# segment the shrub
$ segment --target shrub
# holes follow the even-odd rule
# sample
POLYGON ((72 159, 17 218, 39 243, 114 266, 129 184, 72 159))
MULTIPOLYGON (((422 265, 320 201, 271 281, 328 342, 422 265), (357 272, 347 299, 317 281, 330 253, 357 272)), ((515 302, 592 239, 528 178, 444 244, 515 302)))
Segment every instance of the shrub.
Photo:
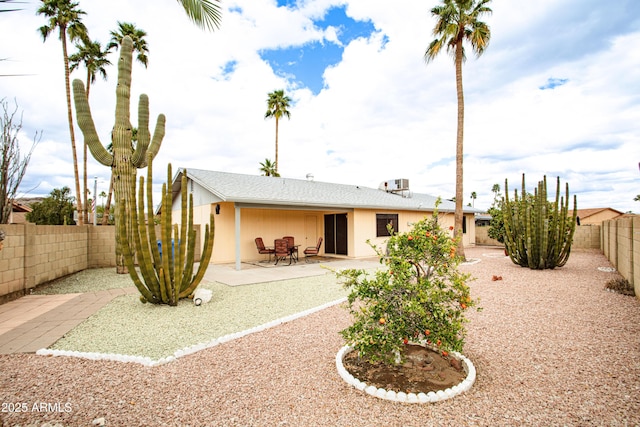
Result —
POLYGON ((439 227, 436 211, 431 218, 418 221, 409 232, 392 234, 387 243, 386 252, 368 242, 379 256, 380 262, 388 267, 369 274, 363 270, 349 269, 337 273, 346 288, 350 290, 348 306, 354 320, 353 324, 341 332, 347 343, 355 348, 361 357, 371 362, 381 361, 388 364, 400 363, 403 359, 403 346, 410 342, 426 342, 439 347, 443 353, 450 351, 462 351, 465 333, 464 324, 467 320, 464 315, 465 310, 478 304, 470 297, 470 288, 466 285, 471 275, 459 273, 458 266, 461 260, 456 254, 456 240, 451 237, 452 231, 446 232, 439 227))
POLYGON ((617 277, 606 282, 605 288, 619 293, 624 295, 635 296, 635 289, 625 278, 621 277, 617 277))

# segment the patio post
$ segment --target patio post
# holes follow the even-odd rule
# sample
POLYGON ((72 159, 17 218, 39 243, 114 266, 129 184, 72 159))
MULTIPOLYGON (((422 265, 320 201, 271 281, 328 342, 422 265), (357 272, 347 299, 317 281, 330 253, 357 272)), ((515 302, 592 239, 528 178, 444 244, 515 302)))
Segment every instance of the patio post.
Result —
POLYGON ((238 272, 241 270, 241 248, 240 244, 241 226, 240 221, 241 217, 240 212, 240 207, 236 204, 234 204, 235 210, 235 268, 238 272))

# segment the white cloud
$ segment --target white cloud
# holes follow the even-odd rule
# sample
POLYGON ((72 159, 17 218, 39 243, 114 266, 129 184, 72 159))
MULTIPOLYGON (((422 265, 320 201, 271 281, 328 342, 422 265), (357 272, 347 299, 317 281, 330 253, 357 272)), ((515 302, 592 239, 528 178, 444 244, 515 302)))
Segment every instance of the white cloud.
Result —
MULTIPOLYGON (((274 158, 275 122, 264 119, 267 93, 283 87, 294 101, 290 119, 280 121, 280 167, 282 175, 302 179, 311 171, 317 180, 377 187, 383 179, 408 178, 414 191, 450 197, 455 193, 456 94, 453 61, 446 53, 425 65, 423 52, 433 38, 431 9, 438 1, 407 0, 392 8, 383 0, 308 0, 300 10, 277 8, 275 1, 221 1, 225 8, 220 31, 204 32, 191 24, 177 2, 80 1, 91 36, 105 43, 117 21, 134 22, 148 33, 149 69, 134 65, 132 89, 132 122, 136 122, 138 95, 149 94, 152 129, 159 113, 167 114, 167 133, 154 167, 156 184, 166 180, 166 164, 243 173, 258 174, 259 162, 274 158), (311 41, 334 40, 333 30, 323 31, 312 24, 332 5, 347 5, 347 14, 355 19, 370 20, 378 32, 369 39, 357 39, 345 47, 341 62, 324 71, 326 88, 316 95, 279 77, 259 55, 261 49, 302 45, 311 41), (234 70, 222 75, 228 63, 234 62, 234 70)), ((493 15, 486 19, 492 29, 492 42, 479 60, 469 53, 463 70, 465 94, 465 194, 478 193, 475 207, 490 206, 492 184, 519 183, 523 171, 531 187, 545 174, 557 174, 577 192, 579 207, 609 206, 622 210, 639 210, 633 200, 638 193, 638 137, 640 77, 640 53, 631 47, 640 45, 640 23, 623 17, 639 16, 640 5, 626 1, 603 4, 589 0, 590 9, 577 0, 525 2, 493 0, 493 15), (547 90, 539 90, 550 78, 567 79, 566 84, 547 90), (605 6, 609 14, 597 14, 605 6)), ((0 37, 5 40, 0 55, 13 60, 0 62, 1 74, 27 73, 33 76, 0 77, 0 96, 15 97, 24 113, 25 136, 42 129, 45 136, 34 152, 25 182, 42 182, 37 191, 47 194, 53 187, 74 186, 64 95, 60 41, 54 35, 44 44, 36 31, 45 19, 35 15, 36 4, 30 4, 28 10, 13 13, 0 29, 0 37)), ((114 120, 116 69, 111 66, 107 83, 101 80, 91 87, 92 112, 103 143, 107 143, 114 120)), ((89 176, 108 176, 108 171, 91 159, 89 176)), ((84 79, 83 70, 73 76, 84 79)))

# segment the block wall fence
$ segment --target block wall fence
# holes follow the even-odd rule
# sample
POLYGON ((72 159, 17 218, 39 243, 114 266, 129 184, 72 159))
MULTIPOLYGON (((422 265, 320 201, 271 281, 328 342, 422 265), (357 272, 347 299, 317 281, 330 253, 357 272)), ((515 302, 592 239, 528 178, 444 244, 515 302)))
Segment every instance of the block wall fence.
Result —
MULTIPOLYGON (((48 282, 86 269, 110 267, 115 267, 115 227, 86 225, 82 226, 54 226, 27 224, 7 224, 0 227, 6 233, 3 248, 0 252, 0 303, 21 297, 37 286, 48 282)), ((199 226, 195 226, 197 238, 195 259, 200 260, 200 239, 199 226)))
MULTIPOLYGON (((595 225, 576 226, 572 248, 579 249, 601 249, 601 226, 595 225)), ((488 231, 490 227, 486 226, 476 226, 476 244, 479 245, 503 246, 505 245, 488 236, 488 231)))
POLYGON ((640 299, 640 216, 635 216, 605 221, 602 223, 601 243, 601 247, 604 254, 623 277, 629 281, 634 287, 636 296, 640 299))
MULTIPOLYGON (((46 226, 30 224, 9 224, 0 226, 6 234, 3 250, 0 251, 0 303, 21 297, 37 286, 82 270, 93 268, 115 267, 115 226, 46 226)), ((573 249, 600 249, 622 276, 635 286, 636 295, 640 297, 640 216, 602 222, 602 226, 594 225, 577 226, 574 238, 573 249)), ((503 245, 487 236, 488 227, 476 227, 476 245, 503 245)), ((200 248, 200 230, 196 227, 198 242, 195 248, 200 248)), ((199 260, 200 254, 198 249, 195 260, 199 260)))

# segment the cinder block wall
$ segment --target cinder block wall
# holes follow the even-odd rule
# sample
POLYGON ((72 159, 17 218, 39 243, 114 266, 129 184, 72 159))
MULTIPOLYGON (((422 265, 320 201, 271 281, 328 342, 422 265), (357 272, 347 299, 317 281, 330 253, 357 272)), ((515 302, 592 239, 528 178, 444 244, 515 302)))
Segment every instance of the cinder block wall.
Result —
POLYGON ((88 265, 88 257, 87 236, 89 226, 39 226, 32 224, 26 224, 25 229, 26 242, 25 249, 25 268, 27 280, 26 286, 30 288, 43 283, 86 269, 88 265))
MULTIPOLYGON (((581 249, 601 249, 601 227, 597 225, 584 225, 582 226, 577 226, 575 231, 572 248, 581 249)), ((484 245, 503 246, 505 245, 494 239, 488 238, 488 233, 489 227, 485 226, 481 227, 476 227, 476 245, 484 245)))
MULTIPOLYGON (((40 284, 89 268, 115 267, 115 226, 46 226, 30 224, 8 224, 0 226, 6 234, 3 247, 0 253, 0 303, 21 297, 40 284)), ((201 256, 200 239, 200 226, 194 226, 196 233, 196 247, 195 260, 199 261, 201 256)), ((155 231, 160 235, 159 225, 155 231)))
POLYGON ((115 226, 106 226, 90 227, 88 235, 88 268, 94 268, 115 267, 115 226))
POLYGON ((632 222, 632 248, 633 254, 632 261, 633 269, 632 282, 635 288, 635 293, 638 298, 640 298, 640 216, 634 216, 632 222))
POLYGON ((601 226, 597 225, 582 225, 576 227, 573 241, 572 248, 591 249, 601 249, 601 226))
POLYGON ((476 230, 475 235, 476 237, 475 241, 476 245, 502 246, 505 245, 496 240, 489 237, 488 235, 488 231, 490 227, 486 226, 482 226, 480 227, 476 226, 475 229, 476 230))
POLYGON ((39 226, 32 224, 9 224, 1 226, 6 234, 3 249, 0 253, 0 302, 22 296, 30 289, 38 285, 88 268, 88 234, 90 226, 39 226))
POLYGON ((629 281, 634 286, 636 297, 640 299, 640 216, 636 216, 604 221, 602 237, 604 252, 605 255, 623 277, 629 281))
POLYGON ((21 224, 13 224, 9 225, 3 225, 2 229, 5 233, 5 238, 3 242, 3 248, 0 252, 0 303, 2 302, 5 295, 17 294, 21 292, 25 289, 25 279, 24 275, 25 265, 25 231, 24 233, 25 225, 21 224))

